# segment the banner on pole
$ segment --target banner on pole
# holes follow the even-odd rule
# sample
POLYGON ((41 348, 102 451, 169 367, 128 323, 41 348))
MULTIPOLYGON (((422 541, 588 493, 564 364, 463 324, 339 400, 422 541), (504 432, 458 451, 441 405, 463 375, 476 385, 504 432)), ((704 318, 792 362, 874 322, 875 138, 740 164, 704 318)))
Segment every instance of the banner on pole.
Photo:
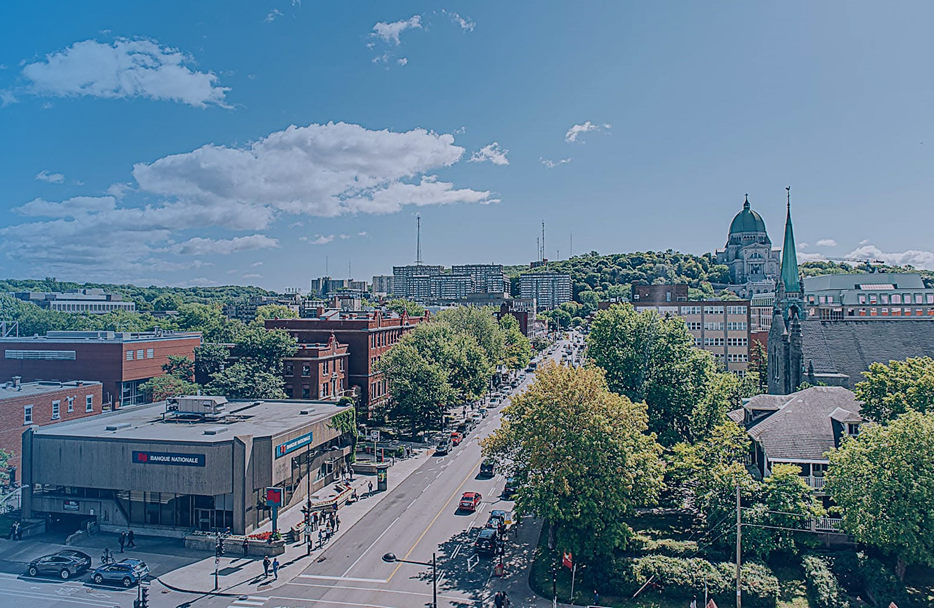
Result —
POLYGON ((570 569, 573 565, 572 554, 569 552, 564 552, 562 558, 562 565, 570 569))

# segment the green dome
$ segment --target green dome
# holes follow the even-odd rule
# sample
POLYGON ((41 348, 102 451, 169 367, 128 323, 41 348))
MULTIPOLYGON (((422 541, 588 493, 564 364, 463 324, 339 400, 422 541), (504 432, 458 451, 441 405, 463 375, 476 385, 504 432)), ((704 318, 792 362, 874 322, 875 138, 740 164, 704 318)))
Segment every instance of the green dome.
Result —
POLYGON ((749 233, 753 232, 760 233, 767 233, 765 223, 757 212, 751 210, 747 195, 743 206, 743 210, 733 218, 730 228, 730 234, 745 233, 749 233))

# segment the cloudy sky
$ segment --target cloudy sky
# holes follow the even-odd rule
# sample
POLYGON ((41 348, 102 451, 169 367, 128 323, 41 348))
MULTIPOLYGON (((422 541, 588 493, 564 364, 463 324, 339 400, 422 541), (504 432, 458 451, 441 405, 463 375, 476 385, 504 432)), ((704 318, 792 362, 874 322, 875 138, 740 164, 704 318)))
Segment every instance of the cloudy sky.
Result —
POLYGON ((541 221, 547 224, 547 255, 553 259, 573 253, 673 249, 701 253, 723 246, 729 222, 747 194, 780 244, 786 186, 791 185, 796 233, 803 258, 869 258, 933 268, 934 161, 934 81, 927 60, 934 52, 932 3, 814 2, 753 3, 745 2, 359 2, 276 0, 230 2, 6 2, 0 8, 0 276, 186 285, 253 284, 275 289, 307 286, 311 276, 369 277, 415 259, 415 215, 421 214, 423 259, 440 264, 475 262, 525 263, 534 258, 541 221))

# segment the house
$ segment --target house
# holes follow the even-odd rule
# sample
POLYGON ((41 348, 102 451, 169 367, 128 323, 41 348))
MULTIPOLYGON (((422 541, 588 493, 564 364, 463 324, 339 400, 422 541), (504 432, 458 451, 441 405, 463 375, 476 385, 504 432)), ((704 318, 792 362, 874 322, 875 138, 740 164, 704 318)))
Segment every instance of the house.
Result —
POLYGON ((752 464, 762 477, 767 477, 775 464, 791 464, 800 467, 802 477, 818 497, 825 497, 824 484, 829 461, 827 453, 840 446, 845 436, 856 436, 864 420, 860 415, 860 403, 852 392, 843 387, 817 386, 787 395, 758 395, 746 401, 741 408, 728 413, 731 419, 745 428, 753 443, 752 464))

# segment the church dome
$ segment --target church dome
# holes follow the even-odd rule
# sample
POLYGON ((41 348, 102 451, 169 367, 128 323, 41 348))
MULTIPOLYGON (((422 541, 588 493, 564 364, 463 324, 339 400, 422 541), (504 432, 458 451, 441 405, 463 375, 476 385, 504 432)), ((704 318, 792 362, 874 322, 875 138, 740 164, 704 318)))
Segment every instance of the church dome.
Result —
POLYGON ((767 233, 764 221, 758 213, 750 209, 750 204, 747 197, 743 206, 743 210, 737 214, 731 222, 730 231, 730 235, 741 233, 767 233))

